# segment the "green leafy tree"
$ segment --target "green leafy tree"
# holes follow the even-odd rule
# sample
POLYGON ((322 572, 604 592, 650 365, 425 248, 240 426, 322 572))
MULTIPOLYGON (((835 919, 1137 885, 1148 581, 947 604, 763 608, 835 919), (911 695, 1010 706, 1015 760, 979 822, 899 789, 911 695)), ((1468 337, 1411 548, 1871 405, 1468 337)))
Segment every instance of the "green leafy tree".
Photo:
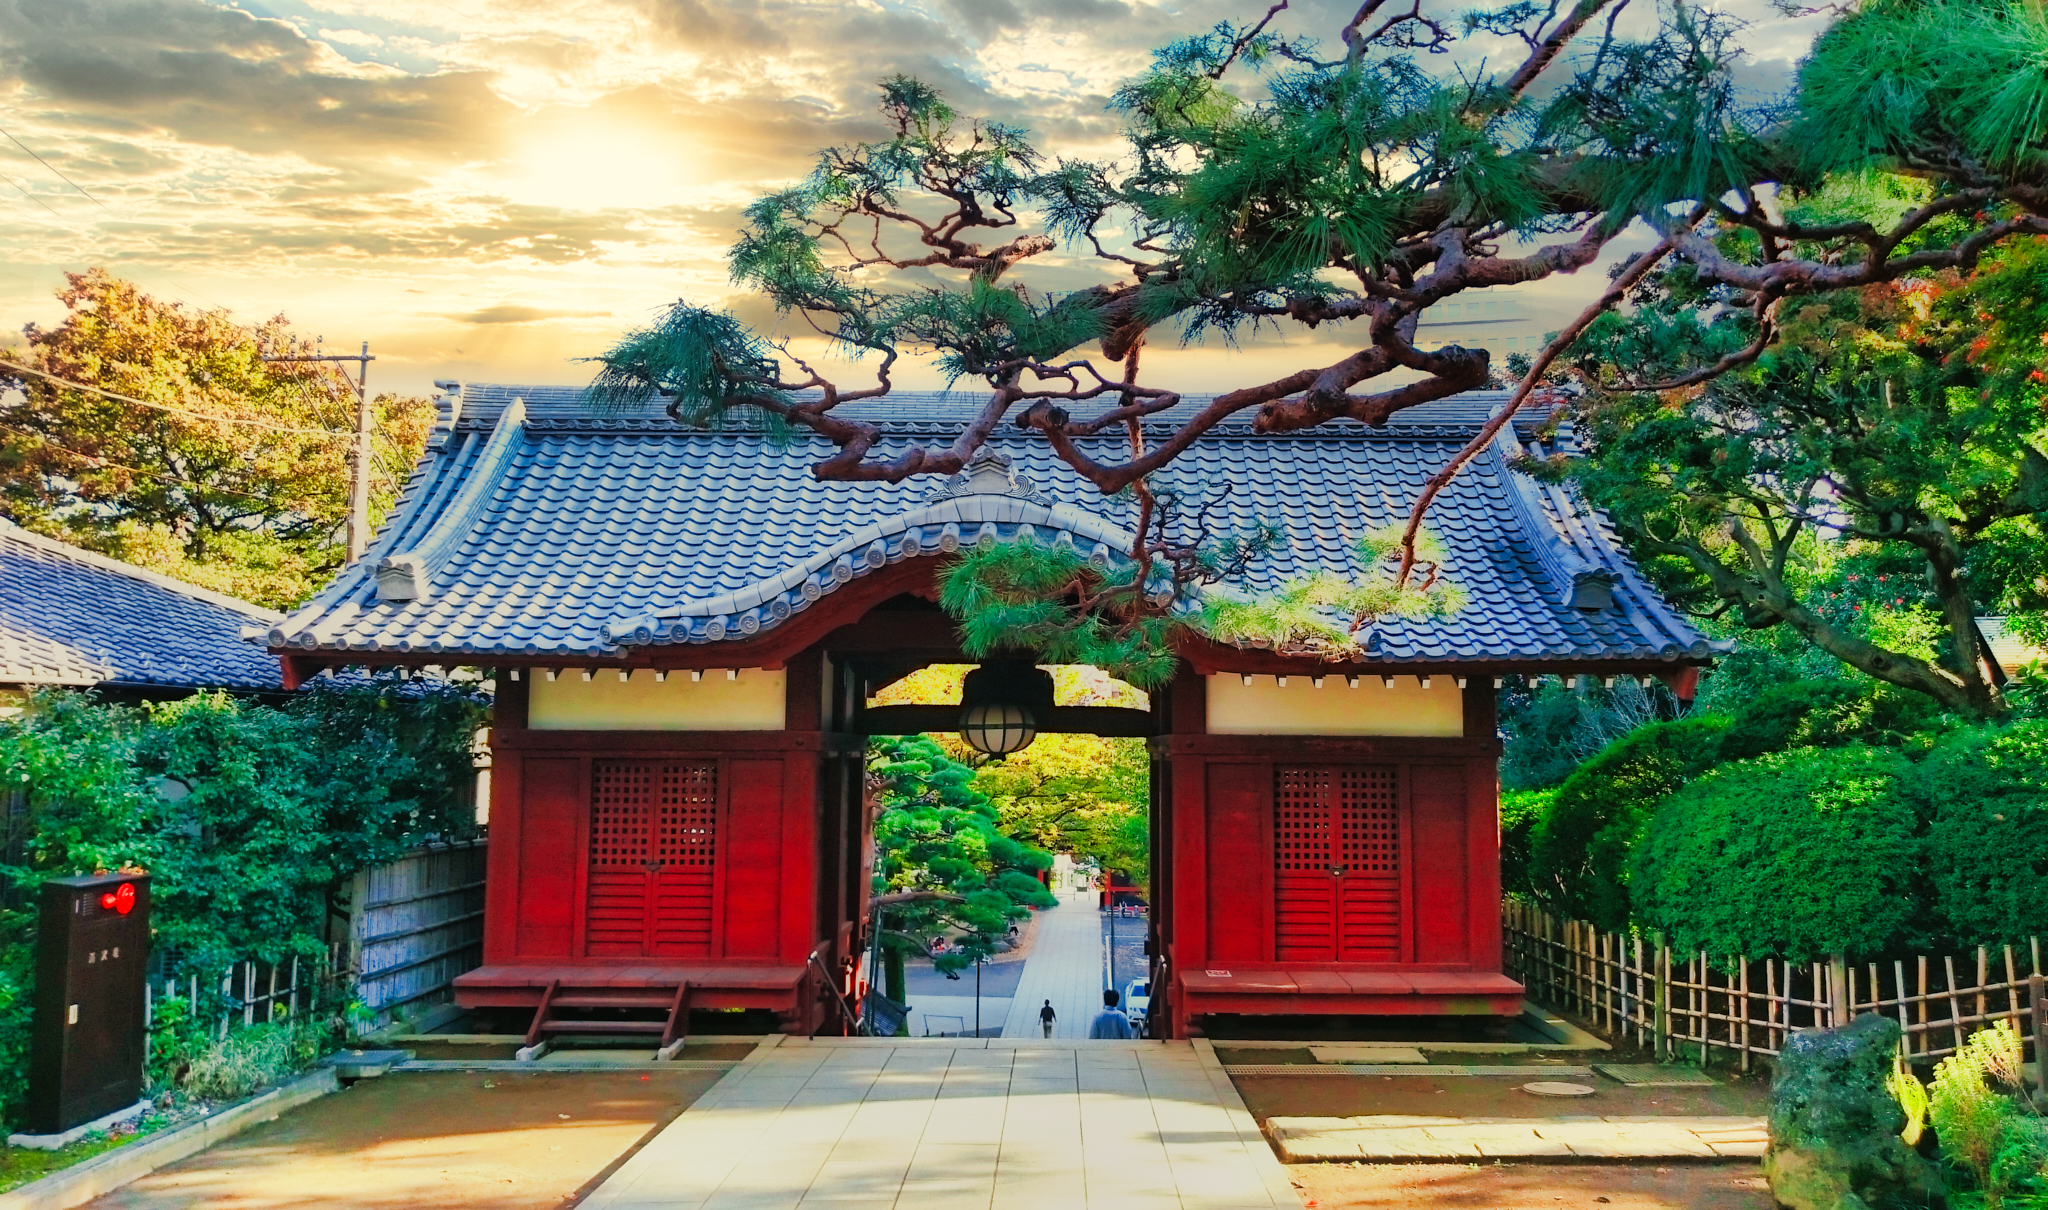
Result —
POLYGON ((1918 938, 1925 906, 1917 885, 1921 856, 1917 815, 1901 787, 1908 763, 1896 752, 1854 746, 1837 749, 1800 749, 1718 767, 1658 803, 1630 860, 1629 894, 1641 924, 1664 932, 1677 952, 1809 961, 1832 954, 1875 955, 1918 938))
MULTIPOLYGON (((145 295, 132 283, 98 269, 72 274, 58 295, 68 313, 54 328, 27 327, 27 351, 0 354, 28 371, 0 366, 0 385, 19 391, 19 402, 0 404, 0 506, 17 524, 211 588, 282 609, 306 597, 343 562, 356 400, 346 376, 329 364, 265 362, 264 356, 313 352, 282 316, 248 327, 218 311, 198 312, 145 295), (144 401, 145 406, 69 388, 29 370, 144 401)), ((434 413, 430 400, 384 394, 373 400, 372 523, 391 507, 425 441, 434 413)))
MULTIPOLYGON (((1803 64, 1791 98, 1751 104, 1737 82, 1738 24, 1708 9, 1670 5, 1641 39, 1618 34, 1619 0, 1456 11, 1364 4, 1325 42, 1281 33, 1288 7, 1170 44, 1112 97, 1128 144, 1115 160, 1050 159, 1017 127, 961 114, 927 83, 900 76, 881 82, 884 139, 823 150, 811 175, 752 204, 728 259, 734 281, 873 367, 872 381, 827 373, 731 316, 686 301, 601 355, 594 395, 621 404, 665 392, 671 414, 697 423, 756 422, 817 436, 837 449, 813 466, 821 479, 868 481, 960 472, 1001 422, 1035 431, 1076 474, 1105 493, 1139 492, 1219 421, 1243 415, 1272 433, 1348 419, 1378 425, 1399 410, 1490 382, 1487 353, 1417 337, 1427 309, 1470 292, 1525 284, 1592 265, 1632 225, 1649 227, 1658 242, 1516 374, 1512 412, 1597 318, 1666 261, 1730 320, 1687 347, 1664 384, 1704 381, 1775 346, 1784 302, 1968 268, 2001 239, 2048 232, 2043 146, 2048 146, 2048 25, 2022 0, 1875 0, 1840 11, 1803 64), (1140 351, 1159 335, 1255 340, 1310 331, 1341 349, 1264 381, 1237 383, 1156 434, 1137 423, 1173 408, 1178 394, 1148 381, 1140 351), (985 409, 944 446, 890 442, 845 404, 888 395, 905 356, 987 390, 985 409), (1778 204, 1877 173, 1904 174, 1923 192, 1820 215, 1778 204), (1432 56, 1506 44, 1508 57, 1432 56), (1075 285, 1077 264, 1099 276, 1075 285)), ((1015 585, 1094 599, 1126 640, 1156 646, 1162 629, 1138 624, 1186 606, 1183 594, 1153 592, 1147 569, 1164 537, 1147 521, 1136 528, 1133 581, 1092 586, 1042 567, 1013 577, 1015 585)), ((1462 464, 1485 449, 1506 414, 1428 482, 1394 542, 1385 591, 1400 595, 1434 572, 1421 546, 1423 513, 1462 464)), ((1995 705, 1995 697, 1965 684, 1961 699, 1995 705)))
POLYGON ((1611 687, 1554 680, 1516 677, 1505 681, 1498 705, 1501 729, 1507 735, 1499 767, 1502 786, 1509 790, 1534 790, 1559 786, 1576 768, 1615 741, 1648 724, 1671 719, 1681 713, 1678 701, 1660 684, 1647 689, 1625 678, 1611 687))
POLYGON ((2006 727, 1974 728, 1946 737, 1917 768, 1911 785, 1928 825, 1925 858, 1937 912, 1957 940, 1970 945, 2019 943, 2048 931, 2048 721, 2029 718, 2006 727))
POLYGON ((19 789, 23 808, 0 821, 0 876, 7 893, 0 897, 0 1119, 11 1119, 24 1092, 25 1055, 33 979, 34 909, 40 884, 50 878, 133 866, 152 873, 154 944, 167 952, 170 974, 199 974, 203 986, 232 961, 320 955, 334 894, 352 874, 428 839, 458 839, 475 833, 470 744, 486 708, 479 696, 457 689, 386 680, 308 686, 281 708, 251 705, 217 694, 146 706, 108 705, 69 690, 37 694, 20 716, 0 721, 0 785, 19 789))
POLYGON ((1627 928, 1631 919, 1628 858, 1659 802, 1713 766, 1718 738, 1727 721, 1719 718, 1691 718, 1645 726, 1620 739, 1571 774, 1542 808, 1529 830, 1529 883, 1534 894, 1553 910, 1612 932, 1627 928))
MULTIPOLYGON (((1587 458, 1559 458, 1537 469, 1573 477, 1614 517, 1638 555, 1674 600, 1748 629, 1785 628, 1856 672, 1923 694, 1947 709, 1987 717, 2007 712, 2002 680, 1974 619, 1989 612, 2034 615, 2048 599, 2048 395, 2042 384, 2044 326, 2023 343, 2014 334, 2042 317, 2031 307, 1994 319, 2000 300, 2048 285, 2048 253, 2029 239, 1970 277, 1930 274, 1777 304, 1766 324, 1728 313, 1725 293, 1703 288, 1689 265, 1651 282, 1635 315, 1602 326, 1580 367, 1603 387, 1579 409, 1587 458), (1741 342, 1772 341, 1753 366, 1682 390, 1627 390, 1741 342)), ((1801 223, 1847 222, 1882 206, 1868 181, 1804 198, 1801 223)), ((1935 231, 1962 220, 1928 223, 1935 231)))
POLYGON ((935 961, 936 968, 952 977, 994 954, 1012 922, 1026 916, 1029 907, 1056 903, 1035 875, 1052 864, 1051 855, 1003 834, 991 800, 973 786, 974 771, 950 756, 931 736, 877 738, 870 749, 869 774, 879 806, 873 833, 880 854, 875 877, 876 892, 931 891, 954 897, 954 902, 908 905, 890 911, 883 940, 889 994, 900 998, 902 953, 923 950, 922 939, 949 925, 965 930, 935 961))
POLYGON ((1535 889, 1530 848, 1533 828, 1548 812, 1557 792, 1553 789, 1522 790, 1506 789, 1500 795, 1500 861, 1502 890, 1509 894, 1534 896, 1535 889))
MULTIPOLYGON (((952 759, 973 769, 971 787, 986 797, 997 812, 1000 832, 1041 850, 1071 853, 1077 860, 1124 871, 1143 885, 1149 872, 1149 755, 1143 739, 1042 732, 1033 743, 1001 760, 989 760, 953 735, 928 736, 952 759)), ((1143 709, 1148 704, 1145 695, 1093 666, 1053 666, 1056 703, 1067 706, 1117 706, 1143 709)), ((875 704, 945 704, 959 701, 964 677, 972 665, 931 665, 885 687, 875 696, 875 704)))

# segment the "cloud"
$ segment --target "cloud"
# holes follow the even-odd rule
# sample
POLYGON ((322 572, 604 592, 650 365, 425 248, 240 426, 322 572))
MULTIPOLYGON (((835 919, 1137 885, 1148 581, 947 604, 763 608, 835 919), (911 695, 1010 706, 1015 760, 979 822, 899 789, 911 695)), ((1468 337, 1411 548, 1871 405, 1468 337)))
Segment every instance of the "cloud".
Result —
POLYGON ((499 304, 464 315, 446 317, 463 323, 476 325, 519 324, 555 319, 572 319, 610 317, 611 311, 551 310, 515 304, 499 304))
POLYGON ((419 74, 350 62, 289 24, 196 0, 0 0, 0 85, 30 90, 43 107, 62 109, 75 125, 131 135, 154 132, 188 144, 227 147, 254 154, 289 154, 324 165, 414 170, 426 163, 482 159, 497 154, 512 107, 492 91, 487 71, 455 71, 419 74))
MULTIPOLYGON (((748 199, 805 175, 824 146, 886 138, 874 85, 899 71, 940 87, 961 113, 1026 127, 1049 154, 1100 158, 1123 150, 1108 95, 1166 42, 1264 14, 1267 0, 490 0, 291 0, 278 20, 247 0, 0 0, 0 96, 11 130, 108 205, 111 215, 2 143, 0 167, 58 213, 17 196, 0 218, 0 326, 47 317, 58 271, 103 263, 156 289, 197 279, 196 293, 233 299, 248 320, 283 309, 329 332, 345 329, 412 353, 420 388, 446 369, 467 377, 565 372, 561 358, 593 353, 598 328, 636 326, 678 296, 728 307, 765 330, 808 341, 808 330, 751 294, 735 298, 722 261, 748 199)), ((1265 345, 1240 351, 1158 349, 1148 372, 1209 386, 1329 351, 1318 343, 1265 345)), ((1724 0, 1753 19, 1743 84, 1769 92, 1797 58, 1815 22, 1769 18, 1761 0, 1724 0)), ((1286 34, 1332 37, 1358 0, 1294 0, 1273 25, 1286 34)), ((1029 271, 1035 289, 1086 285, 1097 268, 1060 255, 1029 271)), ((1599 283, 1591 272, 1544 284, 1560 307, 1599 283)), ((1516 51, 1474 39, 1470 55, 1516 51)), ((1427 65, 1445 71, 1468 63, 1457 55, 1427 65)), ((901 365, 898 381, 917 381, 923 369, 901 365)), ((1640 6, 1625 20, 1655 22, 1640 6)))

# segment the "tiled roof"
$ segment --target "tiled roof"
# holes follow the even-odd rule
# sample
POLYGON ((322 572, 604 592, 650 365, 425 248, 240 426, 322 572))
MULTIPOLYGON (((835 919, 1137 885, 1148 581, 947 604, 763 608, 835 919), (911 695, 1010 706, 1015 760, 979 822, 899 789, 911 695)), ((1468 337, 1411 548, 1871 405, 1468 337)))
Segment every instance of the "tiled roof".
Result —
MULTIPOLYGON (((1133 506, 1101 495, 1058 461, 1040 436, 1004 427, 988 444, 1013 467, 982 466, 976 483, 918 478, 900 484, 817 482, 809 465, 837 451, 821 439, 685 429, 653 407, 625 414, 592 412, 576 387, 469 386, 444 400, 444 427, 370 555, 270 632, 272 646, 303 651, 530 657, 610 657, 645 645, 734 643, 775 627, 856 577, 901 559, 939 553, 987 537, 1070 543, 1099 559, 1121 559, 1133 506)), ((1384 620, 1366 639, 1371 663, 1552 660, 1700 662, 1714 650, 1643 582, 1602 522, 1560 490, 1543 487, 1507 468, 1516 442, 1540 439, 1535 417, 1507 432, 1441 496, 1429 523, 1452 551, 1447 572, 1471 601, 1459 616, 1435 621, 1384 620)), ((1235 423, 1210 431, 1161 476, 1207 507, 1213 530, 1277 521, 1290 537, 1287 548, 1253 568, 1248 589, 1268 589, 1318 567, 1354 574, 1353 539, 1405 516, 1423 482, 1470 438, 1501 398, 1486 392, 1404 411, 1384 429, 1348 424, 1267 436, 1235 423)), ((877 457, 958 431, 973 404, 966 396, 901 396, 864 412, 885 430, 877 457)), ((1112 458, 1126 438, 1088 438, 1112 458)))
POLYGON ((2026 664, 2048 660, 2048 651, 2030 645, 2009 629, 2007 619, 2001 615, 1976 618, 1979 630, 2002 669, 2012 675, 2026 664))
POLYGON ((244 626, 270 627, 284 615, 38 535, 0 519, 0 683, 60 685, 115 684, 276 690, 282 687, 277 659, 241 636, 244 626))

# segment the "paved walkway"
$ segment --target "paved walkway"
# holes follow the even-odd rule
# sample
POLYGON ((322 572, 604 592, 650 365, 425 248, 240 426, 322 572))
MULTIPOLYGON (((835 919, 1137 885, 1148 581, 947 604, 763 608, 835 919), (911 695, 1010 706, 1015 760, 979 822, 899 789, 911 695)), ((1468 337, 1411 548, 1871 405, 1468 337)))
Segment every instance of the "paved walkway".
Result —
POLYGON ((1762 1156, 1769 1139, 1765 1119, 1749 1117, 1676 1117, 1575 1115, 1552 1118, 1458 1118, 1379 1115, 1354 1117, 1272 1117, 1266 1124, 1287 1163, 1572 1157, 1583 1159, 1705 1159, 1762 1156))
POLYGON ((582 1204, 588 1210, 744 1210, 824 1205, 899 1210, 1268 1210, 1299 1205, 1285 1174, 1206 1042, 1062 1042, 959 1039, 776 1039, 770 1040, 624 1164, 582 1204))
POLYGON ((1038 1014, 1045 1000, 1051 1000, 1057 1016, 1053 1039, 1086 1040, 1090 1025, 1102 1007, 1102 929, 1095 892, 1086 890, 1059 895, 1060 905, 1040 912, 1032 945, 1001 1036, 1006 1039, 1039 1039, 1043 1036, 1038 1014))

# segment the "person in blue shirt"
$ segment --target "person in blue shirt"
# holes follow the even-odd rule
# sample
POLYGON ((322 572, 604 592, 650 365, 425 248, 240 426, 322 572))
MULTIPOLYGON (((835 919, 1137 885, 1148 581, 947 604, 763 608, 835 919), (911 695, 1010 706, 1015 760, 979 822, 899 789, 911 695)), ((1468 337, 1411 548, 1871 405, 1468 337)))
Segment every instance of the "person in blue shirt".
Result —
POLYGON ((1120 999, 1119 993, 1112 989, 1105 989, 1102 995, 1104 1007, 1091 1024, 1089 1035, 1090 1039, 1134 1039, 1136 1034, 1128 1018, 1118 1007, 1120 999))

